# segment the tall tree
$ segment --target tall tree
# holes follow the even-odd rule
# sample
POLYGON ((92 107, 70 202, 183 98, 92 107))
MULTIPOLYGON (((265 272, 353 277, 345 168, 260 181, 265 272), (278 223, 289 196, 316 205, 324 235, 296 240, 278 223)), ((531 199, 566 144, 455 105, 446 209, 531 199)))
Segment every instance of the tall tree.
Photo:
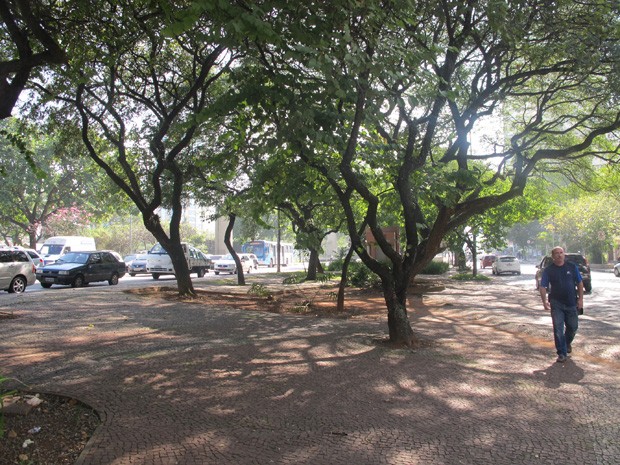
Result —
POLYGON ((192 143, 200 133, 201 124, 209 118, 208 110, 221 90, 216 83, 226 75, 237 56, 222 44, 221 28, 204 15, 198 18, 193 26, 179 28, 174 14, 179 10, 175 2, 127 1, 105 1, 97 2, 98 15, 91 15, 91 6, 85 5, 75 13, 83 23, 79 34, 69 38, 67 50, 72 65, 52 87, 42 83, 39 87, 68 105, 63 116, 78 114, 77 123, 81 128, 82 138, 89 155, 134 203, 141 213, 145 226, 169 253, 173 263, 180 294, 193 294, 194 290, 181 246, 180 228, 183 201, 187 198, 185 187, 191 168, 190 160, 203 149, 192 143), (167 233, 156 211, 163 207, 172 210, 167 233), (99 137, 107 141, 107 148, 94 143, 99 137))
POLYGON ((269 13, 268 19, 281 36, 279 42, 262 45, 260 55, 274 95, 272 109, 282 140, 296 148, 308 165, 319 171, 332 186, 343 207, 353 247, 367 266, 380 277, 387 306, 389 335, 392 342, 411 344, 415 342, 405 303, 409 281, 440 251, 443 236, 476 216, 522 194, 528 178, 555 165, 588 156, 617 157, 617 151, 589 151, 593 141, 620 129, 617 77, 618 12, 609 1, 576 2, 566 0, 516 2, 439 0, 410 3, 317 2, 269 13), (490 120, 510 119, 510 133, 474 151, 470 149, 470 135, 490 120), (386 211, 397 208, 404 239, 404 252, 399 254, 382 233, 386 211), (375 261, 366 251, 359 225, 366 222, 389 263, 375 261), (363 218, 355 215, 352 204, 360 199, 366 204, 363 218), (492 189, 500 181, 503 189, 492 189))
MULTIPOLYGON (((13 143, 4 139, 0 139, 0 165, 6 169, 0 177, 0 224, 4 231, 16 231, 11 236, 18 240, 26 236, 29 247, 34 248, 43 235, 50 235, 49 223, 58 216, 77 211, 88 212, 93 220, 106 215, 108 195, 113 191, 95 165, 89 159, 84 157, 84 148, 76 137, 76 133, 64 133, 60 131, 54 133, 44 132, 30 124, 7 118, 0 126, 3 132, 25 142, 23 148, 37 164, 34 168, 29 164, 24 162, 22 155, 13 143)), ((117 210, 121 205, 109 206, 117 210)))
POLYGON ((59 32, 57 27, 56 2, 41 0, 0 0, 0 51, 0 119, 8 118, 11 113, 34 70, 45 66, 67 64, 67 57, 58 40, 59 32))

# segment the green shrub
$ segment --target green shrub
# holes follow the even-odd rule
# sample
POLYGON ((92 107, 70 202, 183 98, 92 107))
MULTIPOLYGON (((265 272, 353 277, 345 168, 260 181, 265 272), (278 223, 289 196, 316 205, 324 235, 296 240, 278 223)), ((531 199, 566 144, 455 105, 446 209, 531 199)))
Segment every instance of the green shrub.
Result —
POLYGON ((348 276, 347 282, 350 286, 357 287, 372 287, 380 283, 379 277, 372 272, 366 265, 360 262, 351 262, 348 269, 348 276))
POLYGON ((420 274, 433 275, 440 275, 446 273, 450 267, 450 266, 447 262, 432 261, 422 270, 420 274))
POLYGON ((257 283, 253 283, 251 287, 248 291, 249 296, 250 295, 255 295, 261 297, 268 297, 272 295, 272 294, 265 285, 257 283))
POLYGON ((344 262, 344 258, 338 258, 336 259, 331 261, 327 267, 326 266, 326 271, 330 271, 334 272, 338 271, 338 272, 342 271, 344 262))

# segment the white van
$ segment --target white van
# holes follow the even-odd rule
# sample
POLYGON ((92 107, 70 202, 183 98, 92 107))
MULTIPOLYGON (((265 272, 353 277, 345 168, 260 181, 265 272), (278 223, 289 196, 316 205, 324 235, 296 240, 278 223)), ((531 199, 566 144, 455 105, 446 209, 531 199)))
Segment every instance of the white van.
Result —
MULTIPOLYGON (((152 274, 153 279, 157 279, 164 274, 174 274, 174 269, 171 258, 163 247, 158 242, 149 251, 147 255, 146 272, 152 274)), ((210 261, 203 252, 187 243, 183 242, 181 244, 188 266, 190 273, 196 273, 199 278, 203 277, 207 273, 210 268, 210 261)))
POLYGON ((82 236, 55 236, 45 240, 39 252, 44 260, 44 264, 46 265, 54 263, 63 255, 68 252, 95 251, 96 247, 94 238, 82 236))

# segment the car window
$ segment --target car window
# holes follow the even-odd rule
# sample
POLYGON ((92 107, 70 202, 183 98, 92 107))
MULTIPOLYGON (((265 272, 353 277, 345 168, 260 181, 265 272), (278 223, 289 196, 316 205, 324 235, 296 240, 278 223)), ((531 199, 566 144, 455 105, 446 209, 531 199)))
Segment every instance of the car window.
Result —
POLYGON ((104 263, 118 263, 118 260, 110 253, 103 253, 102 255, 102 259, 104 263))
POLYGON ((499 261, 500 260, 502 262, 514 262, 516 261, 516 257, 508 256, 510 257, 500 257, 499 261))
POLYGON ((68 253, 62 256, 56 263, 76 263, 83 264, 87 263, 89 257, 89 253, 71 252, 73 253, 68 253))

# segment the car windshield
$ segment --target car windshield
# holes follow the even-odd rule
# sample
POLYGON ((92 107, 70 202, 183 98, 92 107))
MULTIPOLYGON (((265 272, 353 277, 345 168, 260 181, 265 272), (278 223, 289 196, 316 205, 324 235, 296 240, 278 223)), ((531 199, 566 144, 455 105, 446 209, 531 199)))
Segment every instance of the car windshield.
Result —
POLYGON ((510 256, 506 257, 500 257, 500 261, 503 262, 515 262, 517 260, 516 257, 510 256))
POLYGON ((570 254, 566 254, 565 256, 565 260, 568 261, 578 264, 583 265, 587 264, 586 263, 585 258, 581 255, 570 254))
POLYGON ((234 261, 233 255, 229 254, 222 257, 222 260, 229 260, 234 261))
POLYGON ((57 255, 61 253, 63 249, 63 245, 57 244, 46 244, 42 246, 40 253, 43 255, 57 255))
POLYGON ((162 244, 157 243, 150 249, 148 253, 150 254, 154 254, 167 255, 167 253, 165 249, 160 245, 162 244))
POLYGON ((71 252, 64 255, 58 259, 56 263, 75 263, 84 264, 88 262, 89 254, 85 253, 71 252))

